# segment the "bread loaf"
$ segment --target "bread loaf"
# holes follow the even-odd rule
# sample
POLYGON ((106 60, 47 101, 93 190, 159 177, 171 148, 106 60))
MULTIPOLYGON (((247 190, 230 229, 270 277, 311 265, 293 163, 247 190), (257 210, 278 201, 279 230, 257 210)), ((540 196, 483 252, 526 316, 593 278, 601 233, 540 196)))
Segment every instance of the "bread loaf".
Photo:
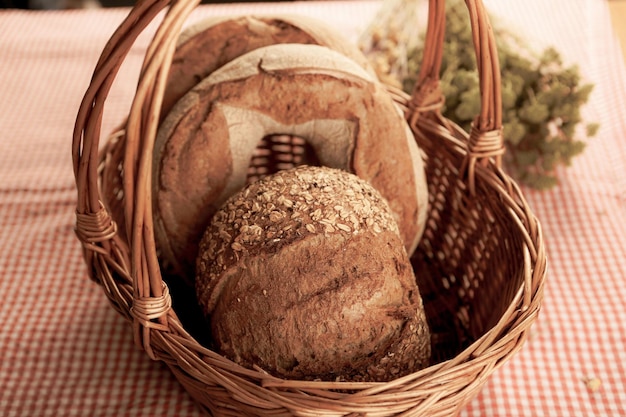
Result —
POLYGON ((153 168, 155 237, 163 258, 184 276, 192 276, 198 242, 211 217, 224 202, 246 184, 249 163, 259 142, 266 136, 284 134, 302 137, 314 153, 319 164, 352 172, 371 183, 389 203, 408 253, 412 253, 423 231, 427 206, 427 188, 422 159, 414 138, 403 117, 385 89, 362 67, 343 55, 322 46, 312 45, 281 44, 256 49, 226 64, 197 85, 177 103, 159 129, 155 144, 153 168))
POLYGON ((211 324, 211 331, 219 352, 245 366, 257 365, 280 378, 383 381, 411 373, 429 364, 430 337, 420 295, 411 266, 390 210, 381 195, 366 182, 347 172, 324 167, 301 167, 276 173, 248 186, 228 200, 213 218, 201 242, 198 260, 196 286, 198 299, 211 324))
MULTIPOLYGON (((274 15, 246 16, 225 16, 205 18, 186 28, 180 34, 172 60, 161 104, 161 120, 165 118, 176 102, 180 99, 194 86, 223 65, 240 56, 255 49, 273 44, 294 43, 323 45, 345 55, 353 60, 373 74, 375 74, 364 54, 352 43, 347 41, 341 34, 319 20, 299 15, 274 15)), ((114 208, 113 215, 121 233, 125 234, 126 223, 121 210, 124 198, 121 188, 123 173, 121 169, 107 173, 108 181, 102 183, 104 195, 108 197, 105 202, 114 208)), ((125 142, 124 124, 109 139, 117 142, 116 146, 121 149, 125 142)))

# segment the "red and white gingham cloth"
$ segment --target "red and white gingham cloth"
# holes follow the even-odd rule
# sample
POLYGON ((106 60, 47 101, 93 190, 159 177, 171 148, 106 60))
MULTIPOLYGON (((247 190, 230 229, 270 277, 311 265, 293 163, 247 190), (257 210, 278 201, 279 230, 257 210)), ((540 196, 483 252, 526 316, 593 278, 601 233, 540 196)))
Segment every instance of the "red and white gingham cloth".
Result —
MULTIPOLYGON (((153 362, 135 347, 128 324, 109 306, 101 289, 87 278, 78 242, 73 235, 75 190, 70 155, 72 130, 77 110, 103 46, 129 9, 53 12, 0 11, 0 416, 200 416, 199 410, 163 364, 153 362)), ((549 271, 544 306, 530 338, 522 350, 495 373, 478 396, 460 414, 465 417, 476 416, 626 416, 626 70, 611 26, 607 5, 603 0, 490 0, 486 4, 494 14, 510 20, 543 45, 554 44, 570 61, 579 63, 582 73, 597 86, 584 115, 602 125, 599 135, 590 141, 583 155, 561 174, 561 186, 549 192, 526 191, 527 198, 543 225, 549 258, 549 271)), ((378 2, 287 3, 202 6, 192 18, 215 14, 279 12, 299 12, 322 18, 355 40, 379 7, 378 2)), ((104 118, 104 133, 108 132, 127 115, 148 36, 142 35, 127 60, 112 90, 104 118)))

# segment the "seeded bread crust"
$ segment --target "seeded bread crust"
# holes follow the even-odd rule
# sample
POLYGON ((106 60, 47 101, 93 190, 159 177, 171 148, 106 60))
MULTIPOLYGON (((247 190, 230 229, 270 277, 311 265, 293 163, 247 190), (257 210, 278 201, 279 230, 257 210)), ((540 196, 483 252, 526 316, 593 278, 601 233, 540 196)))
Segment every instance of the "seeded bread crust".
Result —
POLYGON ((398 228, 383 197, 366 182, 347 172, 323 167, 299 167, 274 174, 250 185, 227 201, 214 217, 201 242, 197 266, 196 290, 200 304, 211 323, 211 333, 221 353, 247 367, 258 366, 277 376, 286 378, 361 381, 383 381, 411 373, 428 365, 430 356, 430 336, 420 296, 409 260, 398 233, 398 228))

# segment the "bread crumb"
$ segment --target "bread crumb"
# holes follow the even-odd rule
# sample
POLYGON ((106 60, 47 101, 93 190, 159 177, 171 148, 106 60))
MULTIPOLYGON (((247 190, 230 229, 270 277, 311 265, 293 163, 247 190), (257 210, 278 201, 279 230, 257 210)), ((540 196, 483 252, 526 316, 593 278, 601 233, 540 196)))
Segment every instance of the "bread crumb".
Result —
POLYGON ((583 381, 590 392, 594 392, 598 391, 601 387, 602 386, 602 382, 600 378, 596 377, 588 377, 583 379, 583 381))

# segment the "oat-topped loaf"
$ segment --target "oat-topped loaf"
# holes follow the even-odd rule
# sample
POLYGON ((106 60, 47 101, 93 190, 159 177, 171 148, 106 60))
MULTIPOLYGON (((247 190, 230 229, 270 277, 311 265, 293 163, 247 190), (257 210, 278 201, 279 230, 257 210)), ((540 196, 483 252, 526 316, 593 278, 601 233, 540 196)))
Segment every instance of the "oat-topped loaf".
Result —
POLYGON ((331 168, 302 166, 276 173, 250 185, 227 201, 214 217, 201 242, 197 266, 196 286, 198 299, 210 322, 212 335, 219 352, 245 366, 256 365, 277 376, 296 379, 386 380, 415 371, 427 365, 430 357, 430 338, 419 290, 395 221, 385 200, 371 185, 352 174, 331 168))

